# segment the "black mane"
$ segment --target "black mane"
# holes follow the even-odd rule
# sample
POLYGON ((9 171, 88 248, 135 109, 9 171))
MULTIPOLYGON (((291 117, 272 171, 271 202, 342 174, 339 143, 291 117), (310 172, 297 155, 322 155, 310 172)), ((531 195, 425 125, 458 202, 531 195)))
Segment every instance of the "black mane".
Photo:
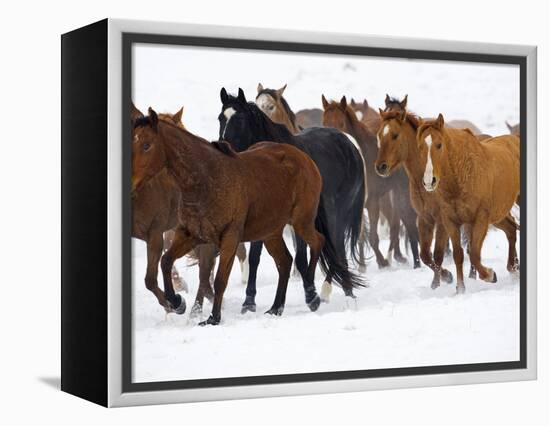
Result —
POLYGON ((254 135, 258 141, 263 140, 271 140, 288 142, 292 140, 293 136, 286 126, 274 122, 253 102, 248 102, 244 103, 238 100, 238 98, 232 95, 228 95, 228 101, 224 104, 224 108, 232 107, 238 111, 243 111, 249 118, 250 125, 254 127, 254 135))
POLYGON ((401 106, 401 102, 398 98, 392 97, 391 96, 387 102, 387 105, 386 110, 391 106, 397 105, 395 106, 401 106))
MULTIPOLYGON (((297 126, 296 121, 296 117, 294 113, 291 109, 286 100, 282 95, 280 98, 279 98, 287 115, 288 115, 291 121, 294 126, 297 126)), ((257 94, 256 99, 262 94, 266 94, 270 96, 274 99, 277 99, 277 94, 276 90, 266 88, 257 94)))
POLYGON ((228 156, 232 157, 236 157, 238 155, 237 154, 233 149, 230 144, 224 141, 214 141, 210 143, 213 147, 222 153, 228 156))
POLYGON ((137 118, 134 122, 134 129, 141 127, 148 127, 152 126, 152 123, 149 117, 147 116, 137 118))

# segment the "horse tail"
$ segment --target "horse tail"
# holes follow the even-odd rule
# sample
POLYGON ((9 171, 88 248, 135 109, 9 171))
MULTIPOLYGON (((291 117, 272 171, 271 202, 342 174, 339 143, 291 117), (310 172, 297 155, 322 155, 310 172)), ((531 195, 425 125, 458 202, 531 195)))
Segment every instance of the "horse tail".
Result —
POLYGON ((328 216, 323 203, 323 197, 322 194, 315 222, 316 229, 325 237, 325 242, 321 251, 319 262, 321 268, 324 273, 337 283, 342 286, 346 294, 350 293, 353 288, 364 287, 365 285, 360 277, 349 270, 345 261, 338 253, 332 234, 329 229, 328 222, 328 216))
MULTIPOLYGON (((360 254, 361 235, 363 231, 368 235, 365 224, 364 209, 366 195, 365 174, 365 168, 361 166, 361 178, 359 188, 355 197, 351 205, 351 209, 349 219, 345 225, 345 230, 346 240, 350 248, 351 256, 355 264, 359 266, 366 266, 360 259, 360 254)), ((365 238, 365 242, 369 241, 365 238)))

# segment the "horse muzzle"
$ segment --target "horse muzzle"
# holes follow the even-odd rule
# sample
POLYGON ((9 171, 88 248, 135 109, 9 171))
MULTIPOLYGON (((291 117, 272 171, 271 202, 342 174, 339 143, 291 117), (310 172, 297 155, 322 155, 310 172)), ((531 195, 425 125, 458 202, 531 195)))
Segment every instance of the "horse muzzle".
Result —
POLYGON ((435 177, 434 177, 430 180, 432 181, 426 182, 427 181, 423 180, 423 185, 426 191, 431 192, 435 191, 438 185, 438 179, 435 177))
POLYGON ((382 177, 388 177, 390 174, 391 168, 386 164, 388 163, 381 163, 377 165, 376 165, 375 169, 377 174, 382 177))

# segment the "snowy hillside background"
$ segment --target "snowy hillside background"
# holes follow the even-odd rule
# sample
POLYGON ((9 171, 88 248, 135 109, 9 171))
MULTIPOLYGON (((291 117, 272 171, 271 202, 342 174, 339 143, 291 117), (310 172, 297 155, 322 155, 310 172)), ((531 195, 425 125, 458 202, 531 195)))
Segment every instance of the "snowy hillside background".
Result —
MULTIPOLYGON (((264 253, 258 275, 257 314, 239 314, 244 292, 239 266, 236 262, 225 294, 221 326, 204 328, 195 326, 201 318, 189 319, 189 311, 182 316, 166 315, 143 283, 146 264, 145 243, 133 239, 133 377, 136 382, 401 367, 506 361, 519 360, 519 278, 506 272, 507 241, 502 231, 490 230, 481 255, 485 263, 496 270, 499 280, 497 285, 466 279, 467 294, 454 296, 454 285, 445 285, 434 291, 430 289, 432 273, 426 266, 416 271, 409 265, 394 265, 381 271, 373 259, 367 269, 368 288, 356 292, 357 302, 349 302, 338 287, 334 289, 332 300, 313 313, 304 305, 302 282, 293 278, 289 285, 285 312, 280 319, 262 314, 271 306, 275 292, 277 273, 272 259, 264 253)), ((210 140, 218 139, 219 90, 223 86, 233 94, 241 86, 249 100, 254 99, 258 82, 269 88, 278 88, 287 83, 285 97, 294 111, 321 106, 321 94, 338 100, 343 94, 358 101, 366 97, 373 108, 382 107, 386 92, 399 98, 409 94, 409 108, 422 116, 435 116, 441 111, 447 119, 468 119, 486 133, 494 135, 507 133, 505 121, 516 124, 519 119, 519 68, 514 66, 320 55, 256 52, 233 49, 203 49, 184 47, 136 45, 133 52, 133 101, 144 112, 150 105, 158 112, 174 112, 184 105, 183 122, 190 131, 210 140)), ((181 293, 190 308, 198 285, 198 266, 188 267, 185 257, 175 264, 191 288, 189 294, 181 293)), ((452 258, 447 258, 444 263, 456 276, 452 258)), ((387 235, 381 229, 382 249, 387 249, 387 235)), ((316 282, 319 291, 323 276, 318 272, 316 282)), ((209 314, 211 305, 206 301, 204 317, 209 314)))

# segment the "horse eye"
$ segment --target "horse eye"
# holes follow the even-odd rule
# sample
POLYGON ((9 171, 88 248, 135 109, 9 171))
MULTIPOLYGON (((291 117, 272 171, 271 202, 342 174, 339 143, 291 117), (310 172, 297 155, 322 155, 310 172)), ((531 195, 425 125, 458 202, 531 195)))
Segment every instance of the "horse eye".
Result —
POLYGON ((436 146, 437 149, 440 149, 442 145, 441 143, 438 143, 436 146))
POLYGON ((150 149, 151 145, 149 143, 145 143, 144 145, 143 143, 143 151, 146 152, 150 149))
POLYGON ((396 140, 398 138, 398 134, 393 134, 392 137, 393 140, 396 140))
POLYGON ((269 108, 269 110, 273 110, 276 108, 272 105, 270 105, 269 108))

